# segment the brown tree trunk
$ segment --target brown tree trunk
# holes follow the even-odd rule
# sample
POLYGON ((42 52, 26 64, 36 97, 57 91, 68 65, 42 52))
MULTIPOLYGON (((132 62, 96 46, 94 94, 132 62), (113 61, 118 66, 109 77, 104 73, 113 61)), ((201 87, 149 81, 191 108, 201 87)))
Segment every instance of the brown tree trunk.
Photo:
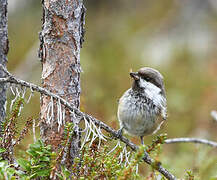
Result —
MULTIPOLYGON (((0 64, 6 67, 8 50, 9 49, 8 36, 8 21, 7 4, 8 4, 7 0, 0 0, 0 64)), ((5 111, 6 95, 6 84, 2 83, 0 85, 0 136, 2 136, 1 131, 2 133, 2 126, 1 126, 5 119, 5 115, 6 115, 5 111)), ((1 69, 0 72, 0 78, 4 77, 4 73, 1 69)))
MULTIPOLYGON (((81 70, 80 63, 80 50, 83 40, 84 31, 85 9, 82 0, 42 0, 43 12, 42 24, 43 22, 42 30, 40 34, 40 42, 39 57, 41 58, 42 66, 42 83, 43 87, 60 96, 78 108, 80 104, 80 94, 81 90, 80 85, 80 74, 81 70)), ((70 138, 69 146, 65 148, 64 153, 61 159, 61 163, 64 163, 69 168, 73 161, 73 158, 79 155, 80 145, 80 138, 78 125, 80 120, 74 116, 74 113, 66 109, 64 114, 64 107, 59 105, 60 104, 48 96, 42 95, 41 98, 41 123, 40 127, 41 131, 41 136, 45 143, 52 145, 53 150, 57 152, 61 150, 64 137, 64 126, 66 122, 73 122, 74 126, 74 130, 73 137, 70 138)))

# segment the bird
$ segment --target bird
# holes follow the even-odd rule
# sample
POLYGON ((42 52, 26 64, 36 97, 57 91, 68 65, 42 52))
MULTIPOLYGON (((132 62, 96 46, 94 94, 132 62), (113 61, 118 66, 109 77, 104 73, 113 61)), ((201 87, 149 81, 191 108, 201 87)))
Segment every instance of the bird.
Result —
POLYGON ((120 126, 120 128, 117 132, 118 136, 122 136, 123 130, 127 132, 127 133, 131 135, 140 137, 142 146, 144 144, 143 137, 147 135, 152 134, 159 130, 161 125, 167 118, 167 105, 165 89, 163 79, 163 77, 160 72, 155 69, 148 67, 142 67, 136 72, 130 72, 129 75, 133 80, 132 87, 125 91, 121 98, 119 99, 118 104, 118 109, 117 114, 120 126))

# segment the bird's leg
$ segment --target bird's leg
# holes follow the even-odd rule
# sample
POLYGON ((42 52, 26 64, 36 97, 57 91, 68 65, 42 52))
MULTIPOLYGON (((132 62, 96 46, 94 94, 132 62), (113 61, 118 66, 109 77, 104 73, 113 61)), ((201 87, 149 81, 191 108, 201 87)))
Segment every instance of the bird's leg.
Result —
POLYGON ((143 144, 144 146, 143 136, 140 136, 142 146, 143 144))
POLYGON ((123 127, 121 127, 118 131, 117 129, 117 134, 118 138, 122 137, 123 131, 123 127))

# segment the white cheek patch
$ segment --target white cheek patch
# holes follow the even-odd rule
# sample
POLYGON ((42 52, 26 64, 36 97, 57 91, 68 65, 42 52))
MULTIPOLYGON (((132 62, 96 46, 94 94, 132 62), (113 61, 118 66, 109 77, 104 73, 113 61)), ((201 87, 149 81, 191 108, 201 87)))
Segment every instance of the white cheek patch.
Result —
POLYGON ((160 106, 158 107, 162 107, 166 106, 166 100, 160 93, 161 91, 162 90, 153 84, 142 79, 140 79, 140 87, 143 87, 144 89, 144 91, 148 98, 152 99, 155 105, 160 106))
POLYGON ((162 90, 153 84, 142 79, 140 79, 140 83, 139 81, 140 85, 140 87, 143 87, 144 88, 146 93, 148 96, 153 98, 154 95, 155 97, 155 95, 160 93, 161 91, 162 90))

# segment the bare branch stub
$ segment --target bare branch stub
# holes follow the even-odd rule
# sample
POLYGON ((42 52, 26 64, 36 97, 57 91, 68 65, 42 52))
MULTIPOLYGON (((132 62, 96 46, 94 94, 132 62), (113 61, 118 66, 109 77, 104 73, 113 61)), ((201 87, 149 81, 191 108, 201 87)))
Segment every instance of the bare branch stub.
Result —
MULTIPOLYGON (((69 104, 74 104, 75 107, 79 109, 80 103, 80 74, 81 70, 80 63, 80 52, 81 44, 83 41, 84 17, 85 9, 82 0, 63 1, 65 0, 57 1, 48 0, 42 1, 43 11, 43 17, 42 21, 43 25, 40 35, 40 42, 39 57, 41 58, 42 66, 42 86, 51 92, 56 94, 69 102, 69 104)), ((62 110, 66 107, 58 103, 58 99, 53 99, 49 96, 42 94, 41 99, 41 126, 40 126, 42 138, 46 144, 51 144, 53 148, 56 152, 62 148, 61 142, 62 142, 64 135, 64 128, 63 117, 65 117, 65 122, 73 122, 76 126, 80 121, 75 117, 74 112, 68 109, 62 110)), ((75 130, 71 142, 66 158, 64 163, 70 167, 74 157, 79 156, 80 140, 79 132, 75 130)))
POLYGON ((185 137, 187 138, 178 138, 166 139, 165 142, 166 144, 179 143, 191 143, 204 144, 212 147, 217 148, 217 142, 212 141, 204 139, 198 138, 191 138, 185 137))

